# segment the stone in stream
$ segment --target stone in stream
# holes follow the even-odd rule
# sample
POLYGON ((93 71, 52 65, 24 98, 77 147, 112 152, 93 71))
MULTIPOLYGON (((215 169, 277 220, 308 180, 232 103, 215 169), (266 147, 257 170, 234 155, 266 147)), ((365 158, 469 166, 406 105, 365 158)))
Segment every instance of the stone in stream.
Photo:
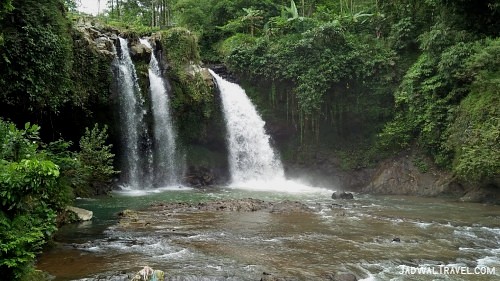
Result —
POLYGON ((93 216, 93 212, 88 210, 71 206, 69 206, 65 209, 74 213, 75 213, 80 221, 86 221, 91 220, 93 216))
POLYGON ((338 192, 334 192, 331 197, 333 199, 354 199, 354 197, 352 193, 348 192, 343 192, 339 194, 336 193, 338 192))
POLYGON ((285 277, 277 276, 273 274, 267 272, 263 272, 262 276, 260 280, 261 281, 295 281, 299 279, 292 277, 285 277))
POLYGON ((143 266, 145 267, 138 272, 137 272, 133 279, 130 281, 161 281, 165 280, 165 274, 163 271, 159 270, 155 270, 152 268, 148 266, 143 266))
POLYGON ((274 213, 309 212, 313 211, 308 206, 300 202, 296 201, 285 200, 280 202, 269 202, 257 199, 249 198, 244 199, 222 200, 197 203, 176 202, 172 203, 168 202, 161 202, 153 204, 150 210, 157 212, 166 211, 172 211, 176 212, 183 211, 206 211, 210 212, 217 211, 248 212, 262 211, 267 212, 274 213))
POLYGON ((351 273, 347 273, 339 272, 340 273, 330 274, 328 275, 328 279, 326 280, 337 281, 356 281, 358 280, 356 276, 355 275, 351 273))

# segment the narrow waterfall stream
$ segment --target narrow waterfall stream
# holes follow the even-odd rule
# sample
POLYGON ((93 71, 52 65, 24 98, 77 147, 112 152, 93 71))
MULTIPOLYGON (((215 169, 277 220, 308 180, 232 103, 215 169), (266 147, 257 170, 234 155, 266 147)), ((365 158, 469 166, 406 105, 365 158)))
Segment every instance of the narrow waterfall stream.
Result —
POLYGON ((120 45, 120 49, 113 63, 116 87, 118 92, 118 97, 120 109, 119 112, 119 119, 122 125, 120 126, 123 145, 123 152, 124 158, 121 169, 121 180, 123 185, 133 189, 136 189, 143 185, 143 173, 141 166, 140 134, 143 127, 143 114, 142 103, 140 99, 140 89, 137 82, 137 76, 134 65, 129 54, 128 41, 123 38, 119 38, 120 45))
POLYGON ((224 115, 228 134, 227 139, 230 157, 229 161, 233 185, 241 185, 249 182, 262 181, 284 180, 284 171, 280 160, 270 143, 270 137, 265 131, 264 127, 265 123, 248 97, 245 92, 239 85, 229 82, 210 70, 210 72, 216 80, 220 93, 222 101, 224 115))
POLYGON ((182 173, 182 166, 179 158, 177 154, 176 135, 173 122, 171 117, 169 95, 166 83, 162 77, 158 61, 156 58, 154 50, 149 42, 142 38, 140 42, 151 49, 151 58, 148 71, 149 75, 150 89, 153 119, 153 129, 154 141, 153 145, 154 175, 154 182, 157 187, 179 184, 179 177, 182 173))

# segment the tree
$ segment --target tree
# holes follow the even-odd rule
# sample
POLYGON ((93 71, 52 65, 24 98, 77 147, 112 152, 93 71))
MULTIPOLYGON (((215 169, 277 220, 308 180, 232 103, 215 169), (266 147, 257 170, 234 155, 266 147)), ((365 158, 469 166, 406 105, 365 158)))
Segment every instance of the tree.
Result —
POLYGON ((108 136, 107 131, 107 126, 105 126, 101 129, 96 123, 90 131, 87 127, 85 133, 82 137, 79 144, 80 148, 80 152, 78 154, 78 159, 82 165, 82 169, 81 173, 85 175, 83 183, 91 189, 90 194, 99 194, 108 192, 110 189, 110 184, 113 176, 117 174, 118 172, 114 170, 113 164, 114 154, 111 152, 112 144, 106 145, 108 136))

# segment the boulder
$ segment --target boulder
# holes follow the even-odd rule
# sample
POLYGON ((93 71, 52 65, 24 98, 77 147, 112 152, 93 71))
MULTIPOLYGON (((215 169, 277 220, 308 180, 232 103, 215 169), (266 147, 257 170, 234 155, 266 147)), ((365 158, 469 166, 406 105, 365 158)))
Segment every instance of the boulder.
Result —
POLYGON ((138 272, 137 272, 132 281, 164 281, 165 279, 165 274, 163 271, 159 270, 155 270, 152 268, 148 266, 143 266, 145 267, 138 272))
POLYGON ((133 60, 138 61, 143 61, 148 64, 151 58, 151 54, 152 50, 150 48, 143 44, 139 43, 135 44, 132 44, 130 48, 130 54, 133 60))
POLYGON ((267 272, 263 272, 262 276, 260 280, 261 281, 294 281, 299 279, 292 277, 288 277, 278 276, 267 272))
POLYGON ((356 276, 354 274, 350 273, 345 273, 339 272, 341 273, 330 274, 328 275, 328 279, 326 280, 337 281, 356 281, 358 280, 356 276))
POLYGON ((331 197, 333 199, 354 199, 354 195, 352 193, 348 192, 343 192, 339 194, 336 193, 338 192, 334 192, 331 197))
POLYGON ((81 221, 87 221, 91 220, 93 216, 93 212, 88 210, 71 206, 69 206, 65 209, 72 212, 76 214, 80 222, 81 221))
POLYGON ((188 169, 187 174, 186 172, 185 180, 189 186, 198 187, 208 186, 213 185, 217 182, 217 176, 213 170, 209 168, 205 167, 200 167, 190 166, 188 169))

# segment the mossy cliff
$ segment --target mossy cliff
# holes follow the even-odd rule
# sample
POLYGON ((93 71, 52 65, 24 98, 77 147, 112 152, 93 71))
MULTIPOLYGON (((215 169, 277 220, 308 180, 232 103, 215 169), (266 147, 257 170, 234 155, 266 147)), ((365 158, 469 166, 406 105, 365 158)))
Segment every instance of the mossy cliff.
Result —
MULTIPOLYGON (((170 104, 174 121, 178 134, 178 146, 183 151, 186 158, 187 171, 186 180, 189 184, 198 185, 211 184, 224 181, 227 176, 227 154, 225 142, 225 128, 216 89, 208 69, 202 67, 196 36, 188 30, 183 28, 174 28, 151 34, 149 41, 154 46, 155 55, 159 62, 162 74, 165 79, 170 97, 170 104), (206 179, 202 181, 197 180, 201 173, 206 179)), ((147 97, 149 87, 148 66, 150 53, 144 51, 138 39, 137 34, 124 34, 129 40, 131 53, 139 80, 139 85, 147 103, 151 102, 147 97)))
POLYGON ((200 185, 224 181, 227 177, 228 166, 227 161, 227 153, 225 139, 225 128, 218 93, 208 69, 202 67, 200 59, 197 37, 187 29, 179 28, 174 28, 155 34, 154 37, 159 37, 161 56, 165 63, 166 75, 170 82, 172 95, 171 104, 176 124, 177 124, 180 142, 184 144, 186 149, 186 159, 188 167, 187 179, 191 184, 200 185), (199 176, 205 177, 199 181, 199 176))

